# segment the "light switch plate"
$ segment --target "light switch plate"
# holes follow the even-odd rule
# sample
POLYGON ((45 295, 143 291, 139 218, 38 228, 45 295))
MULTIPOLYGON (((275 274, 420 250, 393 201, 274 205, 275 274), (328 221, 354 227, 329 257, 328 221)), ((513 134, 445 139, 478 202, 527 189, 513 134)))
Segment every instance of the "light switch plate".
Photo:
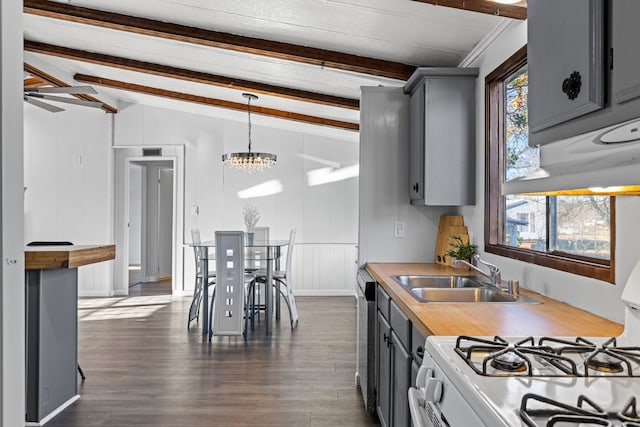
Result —
POLYGON ((394 225, 394 237, 397 238, 404 238, 405 236, 405 224, 404 222, 396 221, 394 225))
POLYGON ((192 206, 191 211, 192 215, 196 215, 195 216, 199 215, 199 206, 192 206))

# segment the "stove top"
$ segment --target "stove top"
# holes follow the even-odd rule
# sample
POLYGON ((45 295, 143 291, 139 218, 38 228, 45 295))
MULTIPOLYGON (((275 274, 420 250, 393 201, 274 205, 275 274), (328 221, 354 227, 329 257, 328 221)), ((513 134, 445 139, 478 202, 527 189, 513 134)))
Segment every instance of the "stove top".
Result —
MULTIPOLYGON (((624 403, 635 397, 640 399, 640 350, 618 339, 595 337, 578 338, 518 337, 462 337, 431 336, 426 340, 425 352, 431 359, 434 366, 444 374, 452 387, 456 388, 464 401, 468 403, 485 426, 554 426, 558 427, 604 425, 631 427, 640 427, 640 421, 618 420, 612 415, 624 410, 624 403), (556 417, 551 425, 541 420, 542 414, 552 415, 550 405, 544 403, 544 398, 559 402, 556 408, 561 416, 567 415, 569 406, 579 408, 587 402, 581 395, 598 405, 595 410, 589 405, 589 410, 599 414, 597 422, 572 424, 561 422, 556 417), (521 417, 521 407, 530 410, 530 420, 521 417), (532 397, 524 399, 528 395, 541 396, 538 400, 532 397), (602 413, 607 414, 606 423, 602 417, 602 413)), ((453 417, 457 403, 449 401, 445 392, 443 401, 438 404, 453 417)), ((586 410, 574 411, 579 415, 585 415, 586 410)))
POLYGON ((626 346, 619 346, 616 338, 610 338, 596 344, 594 340, 581 337, 567 339, 551 337, 508 339, 497 336, 490 339, 465 336, 461 336, 457 338, 454 350, 477 374, 485 376, 518 376, 541 377, 572 376, 576 377, 599 376, 640 376, 640 347, 626 346))
POLYGON ((617 411, 607 411, 583 394, 578 396, 576 404, 572 405, 551 399, 544 396, 529 393, 523 396, 520 411, 521 418, 528 427, 546 426, 550 427, 559 424, 563 426, 579 426, 583 427, 592 426, 607 426, 640 427, 640 418, 637 411, 636 402, 636 397, 629 398, 627 402, 620 405, 617 411))

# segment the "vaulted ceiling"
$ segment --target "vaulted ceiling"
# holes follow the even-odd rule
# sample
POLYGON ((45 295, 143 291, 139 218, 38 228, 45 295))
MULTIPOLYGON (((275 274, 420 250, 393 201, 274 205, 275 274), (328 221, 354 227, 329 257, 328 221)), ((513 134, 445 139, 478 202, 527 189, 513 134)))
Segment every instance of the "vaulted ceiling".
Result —
POLYGON ((526 18, 526 2, 503 6, 488 0, 242 0, 74 0, 64 1, 24 0, 25 67, 31 80, 24 84, 90 84, 99 92, 95 97, 106 103, 105 111, 113 112, 129 103, 139 103, 204 114, 234 116, 247 111, 243 91, 257 94, 260 98, 251 107, 256 114, 349 130, 358 130, 360 86, 401 86, 417 66, 445 67, 465 65, 469 58, 513 20, 526 18))

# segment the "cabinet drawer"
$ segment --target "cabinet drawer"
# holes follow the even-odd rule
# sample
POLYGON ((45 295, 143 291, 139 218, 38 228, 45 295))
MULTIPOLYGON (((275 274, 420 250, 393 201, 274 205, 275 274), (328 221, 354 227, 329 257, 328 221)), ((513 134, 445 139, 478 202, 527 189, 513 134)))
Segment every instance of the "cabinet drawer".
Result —
POLYGON ((393 300, 391 300, 390 305, 390 324, 392 329, 398 337, 399 340, 406 349, 411 349, 411 323, 407 316, 405 315, 393 300))
POLYGON ((420 332, 416 326, 412 324, 411 329, 412 327, 411 351, 413 358, 418 361, 419 365, 421 363, 424 353, 424 349, 426 337, 420 332))
POLYGON ((390 318, 389 310, 390 300, 389 296, 379 284, 377 290, 376 298, 378 310, 382 313, 385 319, 389 320, 390 318))

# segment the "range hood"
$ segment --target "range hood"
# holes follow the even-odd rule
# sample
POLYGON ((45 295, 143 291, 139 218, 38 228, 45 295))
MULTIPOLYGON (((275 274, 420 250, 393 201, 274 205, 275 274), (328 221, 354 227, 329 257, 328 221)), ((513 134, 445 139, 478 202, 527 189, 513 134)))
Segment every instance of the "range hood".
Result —
POLYGON ((502 187, 502 194, 569 195, 640 195, 640 118, 544 145, 540 149, 540 167, 518 178, 505 182, 502 187))

